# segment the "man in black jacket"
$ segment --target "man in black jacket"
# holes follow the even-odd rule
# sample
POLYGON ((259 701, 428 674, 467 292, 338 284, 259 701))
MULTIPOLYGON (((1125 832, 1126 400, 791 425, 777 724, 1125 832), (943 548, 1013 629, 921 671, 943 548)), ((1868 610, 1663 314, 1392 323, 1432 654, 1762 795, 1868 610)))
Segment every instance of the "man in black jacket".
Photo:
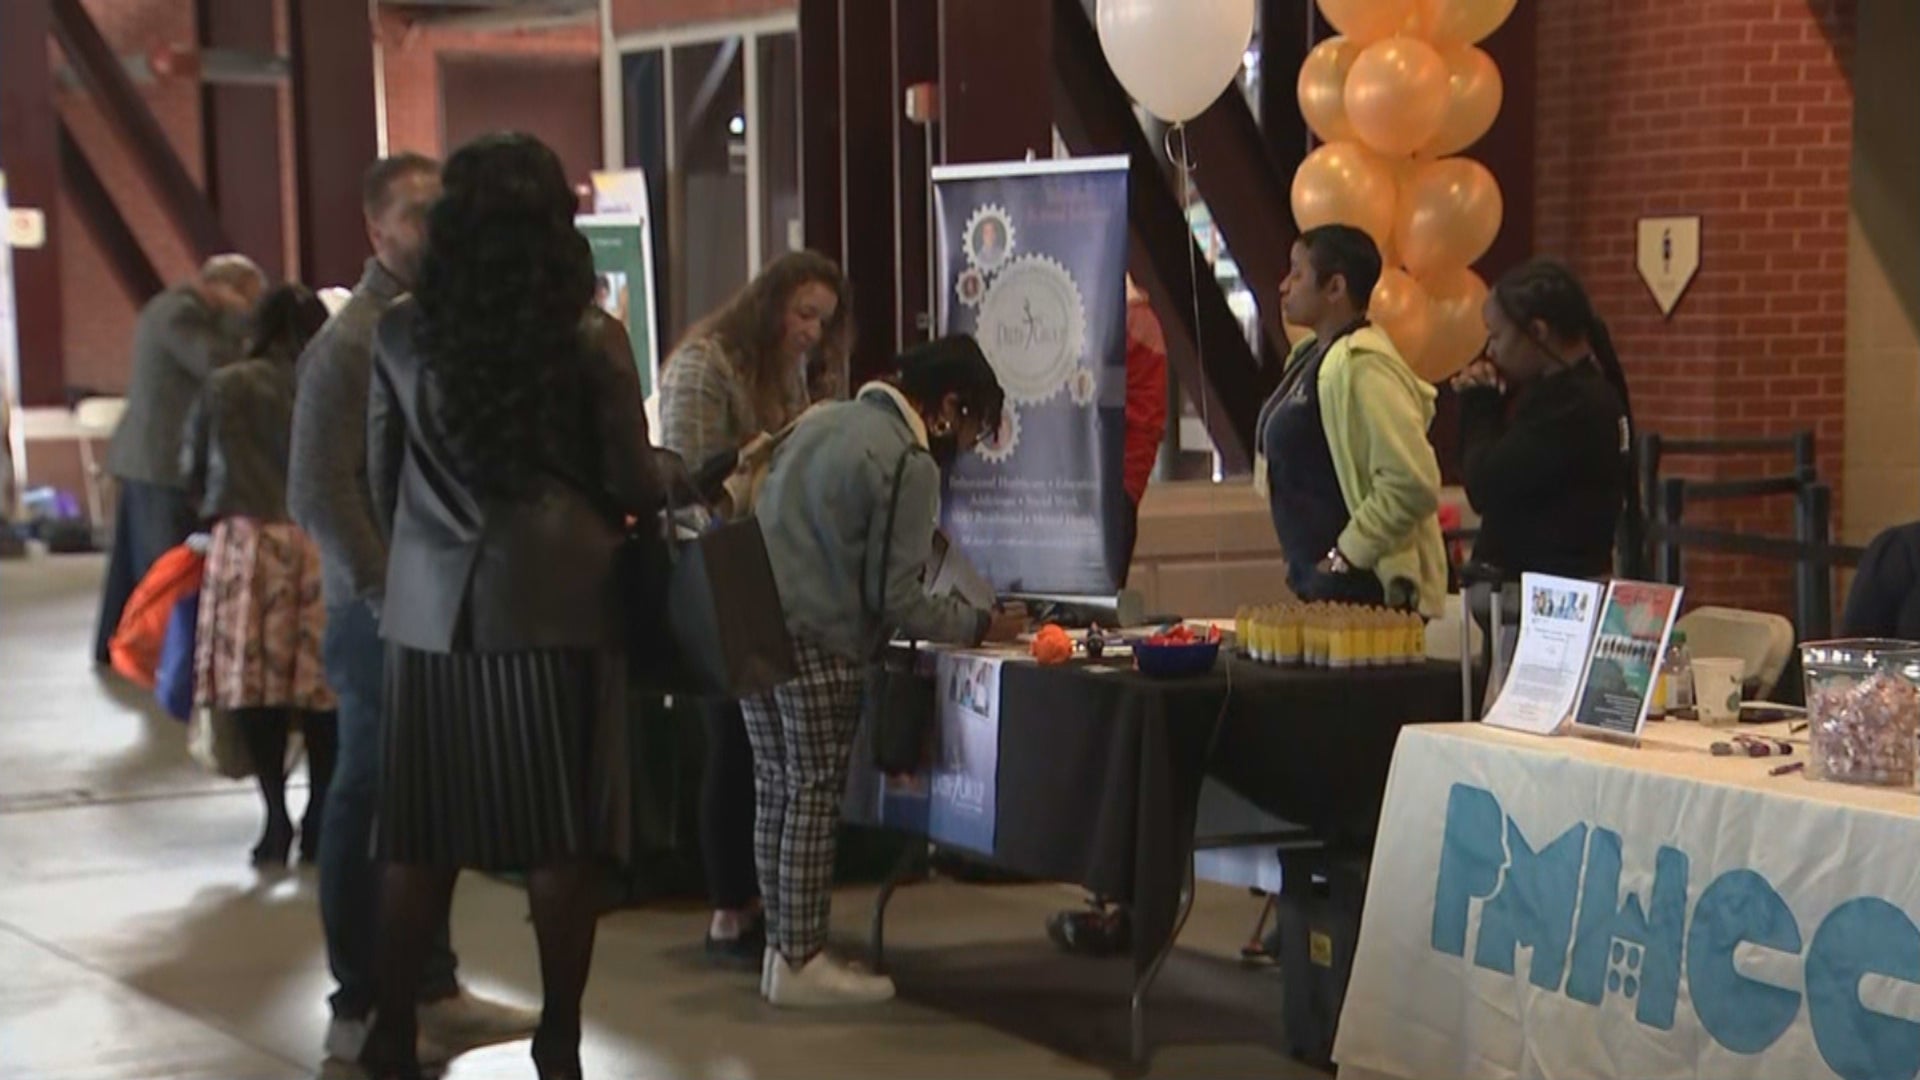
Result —
POLYGON ((1890 528, 1874 538, 1859 566, 1843 611, 1842 630, 1844 636, 1920 640, 1920 521, 1890 528))

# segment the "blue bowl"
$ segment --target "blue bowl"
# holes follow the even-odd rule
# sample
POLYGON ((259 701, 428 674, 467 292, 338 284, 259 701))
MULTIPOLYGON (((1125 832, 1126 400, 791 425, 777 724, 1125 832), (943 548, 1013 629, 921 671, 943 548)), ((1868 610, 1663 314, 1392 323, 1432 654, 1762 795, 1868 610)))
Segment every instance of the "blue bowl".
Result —
POLYGON ((1200 642, 1178 645, 1155 645, 1139 642, 1132 646, 1136 668, 1146 676, 1158 678, 1181 678, 1206 674, 1214 668, 1220 646, 1220 642, 1200 642))

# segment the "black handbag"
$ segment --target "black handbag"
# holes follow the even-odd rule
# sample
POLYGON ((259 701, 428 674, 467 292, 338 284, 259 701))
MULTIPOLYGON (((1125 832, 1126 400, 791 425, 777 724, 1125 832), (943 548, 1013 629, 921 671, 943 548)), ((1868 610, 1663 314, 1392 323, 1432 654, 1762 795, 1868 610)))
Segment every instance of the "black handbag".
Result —
MULTIPOLYGON (((862 725, 871 734, 874 766, 890 775, 915 774, 926 761, 936 718, 936 679, 933 671, 921 672, 918 645, 912 643, 904 653, 888 650, 889 628, 883 627, 863 684, 862 725)), ((893 537, 905 465, 919 447, 910 445, 896 464, 881 555, 879 580, 880 600, 867 611, 877 621, 884 623, 885 595, 893 537)), ((866 607, 866 582, 862 580, 862 605, 866 607)))
MULTIPOLYGON (((743 519, 687 536, 679 536, 670 482, 667 504, 659 516, 627 527, 615 555, 613 588, 625 612, 629 676, 633 683, 655 693, 734 699, 767 692, 797 676, 793 648, 763 535, 756 520, 743 519)), ((583 494, 612 521, 624 522, 624 516, 604 492, 548 461, 544 468, 583 494)))

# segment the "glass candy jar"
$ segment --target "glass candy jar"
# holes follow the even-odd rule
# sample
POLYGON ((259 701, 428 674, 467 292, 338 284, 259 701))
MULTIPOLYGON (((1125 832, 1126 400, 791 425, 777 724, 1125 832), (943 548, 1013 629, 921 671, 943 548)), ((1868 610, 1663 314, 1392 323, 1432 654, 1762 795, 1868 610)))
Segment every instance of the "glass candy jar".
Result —
POLYGON ((1857 784, 1914 787, 1916 777, 1916 739, 1920 734, 1920 643, 1885 639, 1854 639, 1804 644, 1801 648, 1809 723, 1810 755, 1807 772, 1814 779, 1857 784))

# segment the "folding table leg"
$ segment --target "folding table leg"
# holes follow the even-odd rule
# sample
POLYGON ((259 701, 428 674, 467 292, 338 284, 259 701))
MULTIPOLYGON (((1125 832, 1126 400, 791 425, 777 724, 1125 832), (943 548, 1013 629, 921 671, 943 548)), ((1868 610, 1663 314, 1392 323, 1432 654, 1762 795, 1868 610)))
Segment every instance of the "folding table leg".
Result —
POLYGON ((1189 917, 1195 900, 1196 882, 1195 856, 1190 852, 1185 869, 1177 917, 1166 941, 1155 956, 1146 971, 1136 979, 1130 1002, 1130 1026, 1132 1062, 1137 1066, 1144 1066, 1147 1056, 1144 1007, 1146 995, 1174 949, 1189 917))
POLYGON ((913 875, 926 851, 909 845, 902 853, 884 882, 876 898, 875 907, 871 922, 869 947, 871 967, 877 973, 885 973, 884 924, 887 908, 897 888, 913 875))

